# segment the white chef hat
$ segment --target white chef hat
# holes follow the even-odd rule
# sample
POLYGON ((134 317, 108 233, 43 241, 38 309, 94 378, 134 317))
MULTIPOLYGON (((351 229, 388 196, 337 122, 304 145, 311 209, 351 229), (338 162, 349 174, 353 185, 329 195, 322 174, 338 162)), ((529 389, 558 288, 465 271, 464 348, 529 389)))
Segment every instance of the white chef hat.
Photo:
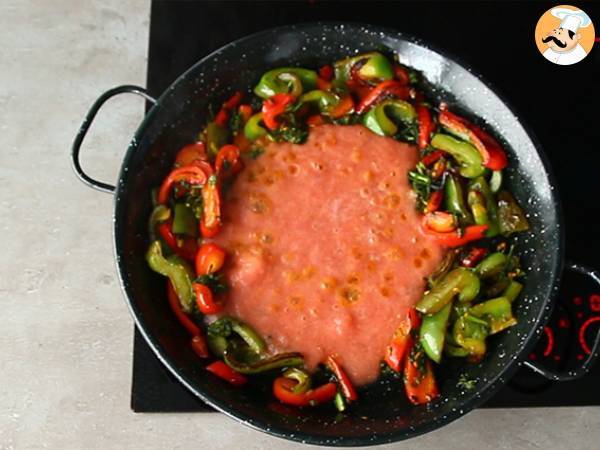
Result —
POLYGON ((550 13, 561 20, 560 28, 566 29, 571 31, 575 33, 580 28, 585 28, 591 24, 591 19, 584 11, 580 10, 573 10, 566 8, 553 8, 550 13))

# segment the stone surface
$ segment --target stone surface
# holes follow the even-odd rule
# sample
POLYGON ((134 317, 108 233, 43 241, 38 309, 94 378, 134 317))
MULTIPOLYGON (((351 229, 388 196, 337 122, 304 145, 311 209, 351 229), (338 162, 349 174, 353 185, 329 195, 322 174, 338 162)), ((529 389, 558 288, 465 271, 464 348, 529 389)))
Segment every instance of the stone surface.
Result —
MULTIPOLYGON (((129 83, 144 85, 150 4, 144 0, 83 2, 76 0, 3 0, 0 6, 0 204, 3 218, 0 259, 0 302, 2 314, 0 388, 0 448, 201 448, 205 449, 260 448, 299 448, 300 444, 288 443, 242 426, 220 414, 134 414, 129 409, 131 373, 132 323, 117 285, 111 240, 111 197, 88 189, 75 179, 70 166, 69 147, 85 112, 99 93, 115 85, 129 83)), ((405 443, 393 444, 384 448, 462 449, 467 448, 565 448, 596 449, 600 438, 600 408, 478 410, 445 428, 405 443)), ((84 167, 102 180, 114 180, 123 151, 143 113, 140 99, 127 97, 113 100, 99 118, 83 151, 84 167)))

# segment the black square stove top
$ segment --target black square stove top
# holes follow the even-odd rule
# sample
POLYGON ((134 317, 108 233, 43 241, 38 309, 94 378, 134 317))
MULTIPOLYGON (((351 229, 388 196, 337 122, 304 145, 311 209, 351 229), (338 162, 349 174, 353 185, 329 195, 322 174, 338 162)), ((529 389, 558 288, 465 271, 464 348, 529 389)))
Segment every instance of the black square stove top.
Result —
MULTIPOLYGON (((230 41, 266 28, 293 23, 323 20, 350 21, 384 25, 421 38, 458 56, 496 86, 512 103, 521 116, 535 131, 549 157, 556 175, 565 216, 567 257, 596 268, 600 266, 597 219, 600 215, 600 208, 597 172, 600 165, 600 129, 598 119, 600 48, 595 48, 585 60, 573 66, 555 66, 543 59, 536 50, 533 38, 535 25, 540 15, 554 4, 534 3, 457 3, 453 4, 389 2, 327 2, 318 0, 289 2, 230 2, 153 1, 151 16, 147 87, 152 95, 158 96, 184 71, 202 57, 230 41)), ((579 275, 566 274, 555 313, 531 358, 555 368, 568 367, 583 359, 591 343, 591 338, 600 325, 600 291, 579 275)), ((211 410, 176 381, 157 359, 136 330, 134 341, 134 356, 131 406, 135 412, 183 412, 211 410)), ((600 364, 585 377, 573 382, 552 383, 522 368, 505 388, 482 407, 511 407, 600 405, 600 364)), ((590 3, 580 5, 592 18, 600 20, 600 7, 590 3)))

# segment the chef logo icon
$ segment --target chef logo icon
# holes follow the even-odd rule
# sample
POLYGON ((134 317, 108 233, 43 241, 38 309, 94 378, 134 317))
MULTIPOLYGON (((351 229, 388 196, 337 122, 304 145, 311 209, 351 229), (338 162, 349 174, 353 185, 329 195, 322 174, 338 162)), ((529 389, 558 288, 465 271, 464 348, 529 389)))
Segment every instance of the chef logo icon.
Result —
POLYGON ((538 21, 535 31, 535 39, 538 49, 546 59, 555 64, 562 65, 569 65, 577 63, 585 58, 593 46, 595 34, 593 23, 588 15, 582 10, 576 7, 568 5, 561 5, 547 10, 538 21))

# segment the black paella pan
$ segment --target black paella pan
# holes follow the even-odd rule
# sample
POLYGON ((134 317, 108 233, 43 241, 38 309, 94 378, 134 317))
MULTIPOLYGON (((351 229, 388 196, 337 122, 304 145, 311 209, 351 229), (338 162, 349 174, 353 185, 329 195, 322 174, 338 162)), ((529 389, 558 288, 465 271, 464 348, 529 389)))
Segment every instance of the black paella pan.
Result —
MULTIPOLYGON (((462 416, 494 394, 522 364, 553 380, 562 381, 583 376, 599 355, 600 334, 596 337, 592 351, 581 367, 567 373, 553 373, 525 359, 533 348, 552 310, 564 263, 563 220, 554 181, 547 160, 534 136, 502 97, 486 82, 454 58, 417 39, 389 29, 358 24, 318 23, 270 29, 228 44, 200 61, 182 75, 156 101, 138 86, 121 86, 106 92, 93 105, 74 142, 72 152, 74 168, 81 180, 92 187, 115 195, 114 240, 117 267, 127 303, 141 333, 163 364, 192 392, 210 405, 249 426, 285 438, 314 444, 348 446, 378 444, 406 439, 438 428, 462 416), (515 238, 526 271, 525 288, 514 309, 519 324, 490 340, 490 350, 481 364, 467 364, 460 361, 444 364, 438 374, 441 396, 429 405, 415 407, 409 404, 398 381, 383 378, 360 390, 361 398, 343 418, 337 417, 334 408, 326 406, 304 410, 284 407, 271 398, 268 383, 237 389, 206 373, 189 345, 189 337, 172 315, 165 297, 163 280, 147 267, 144 256, 148 244, 147 219, 152 207, 149 193, 167 174, 177 149, 194 140, 203 122, 209 103, 219 104, 234 90, 249 91, 265 70, 277 66, 299 65, 313 67, 348 55, 382 48, 399 53, 403 63, 420 70, 429 83, 429 95, 436 100, 444 98, 452 108, 481 119, 502 139, 511 159, 507 174, 507 184, 528 214, 532 230, 515 238), (153 104, 140 125, 125 155, 116 187, 93 179, 83 171, 79 162, 79 150, 91 123, 105 101, 119 93, 136 93, 153 104), (473 388, 465 390, 458 381, 462 375, 475 381, 473 388)), ((566 262, 566 267, 588 275, 600 284, 598 273, 576 264, 566 262)))

